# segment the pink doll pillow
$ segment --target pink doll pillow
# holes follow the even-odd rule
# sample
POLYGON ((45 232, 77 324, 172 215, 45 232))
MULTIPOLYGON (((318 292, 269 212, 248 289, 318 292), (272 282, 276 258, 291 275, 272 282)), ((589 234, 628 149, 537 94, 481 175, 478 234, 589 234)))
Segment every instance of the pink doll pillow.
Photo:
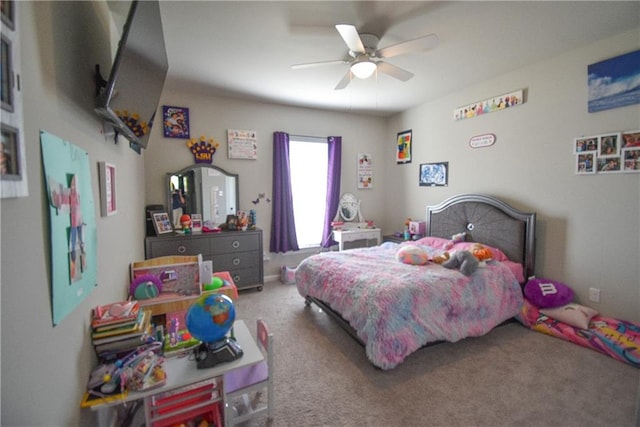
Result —
POLYGON ((428 253, 424 250, 418 246, 409 244, 407 245, 402 245, 396 253, 396 259, 401 262, 406 264, 415 265, 424 265, 428 263, 429 257, 428 253))
POLYGON ((563 306, 572 302, 574 295, 572 289, 560 282, 541 278, 533 278, 528 281, 524 289, 524 295, 531 303, 540 308, 553 308, 563 306))

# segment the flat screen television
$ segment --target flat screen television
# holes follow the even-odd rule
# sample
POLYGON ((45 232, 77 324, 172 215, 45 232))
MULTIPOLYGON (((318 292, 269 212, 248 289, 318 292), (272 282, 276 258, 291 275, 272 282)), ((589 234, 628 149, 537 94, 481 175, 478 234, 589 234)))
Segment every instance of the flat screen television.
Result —
POLYGON ((134 0, 131 4, 108 80, 104 80, 100 74, 100 67, 96 64, 96 102, 95 111, 109 124, 114 128, 116 135, 120 134, 130 141, 131 148, 140 153, 141 148, 146 148, 164 84, 168 67, 160 9, 158 1, 140 1, 134 0))

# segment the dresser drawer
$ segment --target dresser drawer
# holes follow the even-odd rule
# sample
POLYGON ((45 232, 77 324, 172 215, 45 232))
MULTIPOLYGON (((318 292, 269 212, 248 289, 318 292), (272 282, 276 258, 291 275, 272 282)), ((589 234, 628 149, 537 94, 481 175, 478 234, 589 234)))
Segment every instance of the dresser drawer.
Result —
POLYGON ((228 236, 224 235, 218 235, 216 238, 211 240, 211 246, 209 252, 213 255, 227 254, 237 252, 255 251, 259 249, 259 242, 260 234, 252 233, 245 234, 240 232, 228 236))
POLYGON ((175 255, 196 255, 200 254, 207 255, 209 252, 209 241, 205 239, 158 239, 148 242, 149 253, 147 253, 147 258, 154 258, 162 256, 175 255))
POLYGON ((239 290, 248 288, 253 287, 261 287, 263 281, 258 267, 253 268, 248 268, 236 270, 231 270, 230 273, 234 281, 234 283, 239 290))
POLYGON ((242 252, 222 254, 213 256, 213 263, 214 271, 229 271, 247 268, 257 268, 259 264, 261 254, 257 251, 253 251, 249 252, 242 252))

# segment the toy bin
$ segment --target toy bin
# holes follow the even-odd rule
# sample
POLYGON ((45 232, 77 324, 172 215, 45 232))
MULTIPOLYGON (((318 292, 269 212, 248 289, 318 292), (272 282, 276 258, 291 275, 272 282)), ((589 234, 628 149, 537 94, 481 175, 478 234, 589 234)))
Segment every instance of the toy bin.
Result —
POLYGON ((282 264, 281 269, 280 279, 283 284, 294 284, 296 283, 295 279, 295 275, 297 267, 297 266, 290 267, 290 266, 283 265, 282 264))
POLYGON ((191 421, 204 420, 217 427, 223 427, 221 404, 220 385, 218 377, 194 384, 145 398, 145 413, 148 425, 152 427, 167 427, 182 423, 186 424, 191 421))

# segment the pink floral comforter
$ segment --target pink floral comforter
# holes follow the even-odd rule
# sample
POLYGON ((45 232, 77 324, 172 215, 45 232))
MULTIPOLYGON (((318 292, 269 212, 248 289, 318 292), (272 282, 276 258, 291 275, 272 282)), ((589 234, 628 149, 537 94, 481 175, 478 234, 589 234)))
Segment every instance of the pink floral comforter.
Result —
MULTIPOLYGON (((407 356, 426 344, 437 341, 455 342, 464 338, 484 335, 501 323, 519 313, 523 298, 521 288, 512 271, 501 262, 491 261, 468 277, 456 270, 451 270, 433 263, 422 266, 404 264, 396 260, 397 244, 383 244, 382 246, 319 254, 305 259, 296 270, 296 284, 300 295, 314 297, 328 304, 350 323, 366 346, 367 358, 380 369, 391 369, 404 361, 407 356)), ((428 252, 433 253, 433 248, 423 246, 428 252)))

